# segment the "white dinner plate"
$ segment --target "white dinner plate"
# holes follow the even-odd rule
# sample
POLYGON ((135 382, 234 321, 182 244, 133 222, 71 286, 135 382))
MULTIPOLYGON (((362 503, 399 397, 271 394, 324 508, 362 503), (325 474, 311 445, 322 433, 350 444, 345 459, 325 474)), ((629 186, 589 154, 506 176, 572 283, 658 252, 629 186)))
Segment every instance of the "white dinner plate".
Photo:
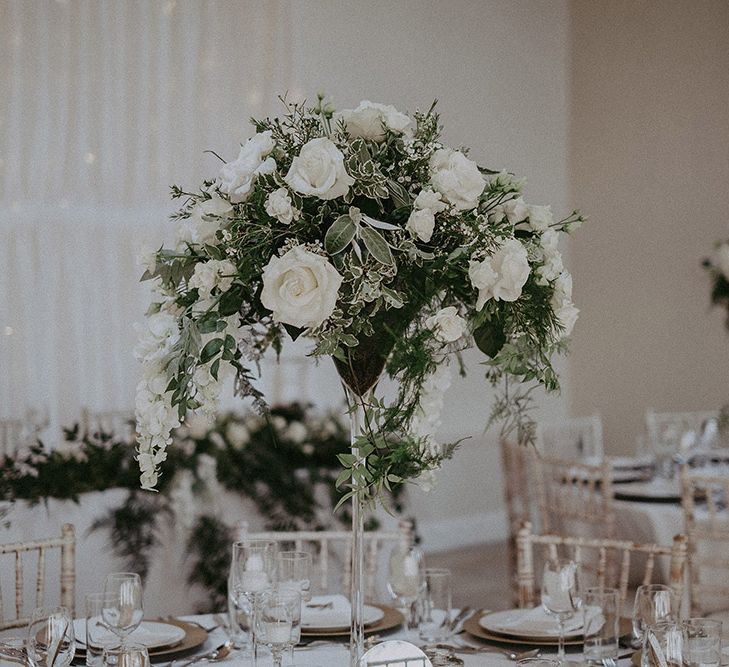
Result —
MULTIPOLYGON (((185 638, 186 634, 184 629, 175 625, 163 622, 143 621, 137 629, 129 635, 129 642, 140 644, 150 649, 166 646, 171 646, 180 642, 185 638)), ((74 624, 74 630, 76 637, 86 645, 86 619, 75 619, 74 624)), ((117 640, 119 638, 109 630, 105 630, 99 635, 102 642, 117 640)))
MULTIPOLYGON (((555 617, 548 615, 541 607, 533 609, 513 609, 486 614, 479 621, 480 626, 491 633, 521 638, 546 639, 544 640, 559 638, 559 626, 555 617)), ((565 639, 574 639, 582 636, 583 631, 582 612, 578 612, 574 618, 566 621, 565 634, 565 639)))
MULTIPOLYGON (((351 618, 351 609, 348 600, 342 596, 314 596, 309 604, 321 604, 333 599, 333 609, 311 609, 304 605, 302 609, 301 629, 314 628, 324 630, 332 630, 349 627, 351 618)), ((364 625, 370 625, 383 619, 385 614, 383 610, 377 607, 364 605, 364 625)))

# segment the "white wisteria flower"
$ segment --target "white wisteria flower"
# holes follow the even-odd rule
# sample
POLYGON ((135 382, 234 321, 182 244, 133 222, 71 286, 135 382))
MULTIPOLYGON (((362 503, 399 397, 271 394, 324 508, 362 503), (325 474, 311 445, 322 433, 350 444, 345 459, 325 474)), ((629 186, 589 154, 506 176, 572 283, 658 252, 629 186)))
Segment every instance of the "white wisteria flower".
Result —
POLYGON ((547 230, 553 223, 553 216, 550 205, 529 205, 528 208, 529 212, 528 216, 529 220, 529 224, 532 229, 539 232, 547 230))
POLYGON ((475 162, 468 159, 463 153, 447 148, 436 150, 430 159, 429 166, 432 185, 439 192, 458 210, 469 210, 476 207, 486 185, 486 181, 479 170, 475 162))
POLYGON ((229 198, 230 202, 235 203, 246 202, 252 190, 258 175, 274 173, 276 166, 275 160, 267 156, 271 153, 275 146, 271 131, 267 130, 248 139, 241 149, 237 159, 224 165, 220 170, 217 183, 218 189, 229 198))
POLYGON ((397 134, 404 134, 409 128, 412 122, 407 115, 400 112, 393 106, 376 103, 366 100, 362 100, 356 109, 343 110, 335 115, 335 119, 344 121, 347 131, 351 137, 357 137, 378 142, 384 141, 386 135, 385 128, 397 134))
POLYGON ((572 278, 570 272, 564 271, 556 280, 554 284, 554 290, 551 302, 553 310, 562 329, 562 337, 567 337, 571 335, 579 314, 579 310, 574 305, 572 301, 572 278))
POLYGON ((420 191, 413 203, 414 208, 420 210, 427 209, 431 210, 434 214, 441 212, 447 209, 447 204, 443 202, 441 193, 436 191, 429 187, 420 191))
POLYGON ((273 256, 264 268, 261 301, 264 307, 272 311, 275 321, 305 328, 318 326, 330 317, 335 307, 342 277, 331 263, 324 257, 308 250, 301 246, 294 246, 281 257, 273 256))
POLYGON ((459 315, 455 306, 450 306, 440 310, 434 315, 426 319, 426 326, 434 331, 436 338, 442 342, 449 343, 454 342, 461 338, 466 328, 466 320, 459 315))
POLYGON ((427 207, 423 209, 413 209, 406 224, 406 229, 414 236, 426 243, 430 241, 435 227, 435 220, 433 211, 427 207))
POLYGON ((232 284, 236 273, 236 268, 234 264, 227 260, 209 260, 206 262, 200 262, 195 265, 194 273, 190 279, 188 284, 191 289, 197 289, 200 299, 208 299, 211 295, 212 291, 216 288, 221 292, 227 291, 232 284))
POLYGON ((271 192, 266 199, 265 209, 267 214, 284 224, 290 224, 291 222, 300 218, 301 212, 293 206, 291 197, 287 189, 282 187, 271 192))
POLYGON ((343 154, 331 140, 325 137, 321 137, 311 140, 302 146, 299 155, 294 158, 284 180, 294 191, 306 196, 314 196, 324 200, 330 200, 346 195, 354 180, 345 170, 343 154))
POLYGON ((526 249, 518 239, 509 239, 491 256, 480 262, 471 260, 469 267, 469 277, 473 286, 479 290, 476 309, 480 310, 489 299, 508 301, 512 302, 517 300, 521 295, 523 287, 527 280, 531 270, 528 261, 528 254, 526 249))
POLYGON ((717 261, 718 267, 725 279, 729 281, 729 243, 723 243, 718 247, 717 252, 717 261))

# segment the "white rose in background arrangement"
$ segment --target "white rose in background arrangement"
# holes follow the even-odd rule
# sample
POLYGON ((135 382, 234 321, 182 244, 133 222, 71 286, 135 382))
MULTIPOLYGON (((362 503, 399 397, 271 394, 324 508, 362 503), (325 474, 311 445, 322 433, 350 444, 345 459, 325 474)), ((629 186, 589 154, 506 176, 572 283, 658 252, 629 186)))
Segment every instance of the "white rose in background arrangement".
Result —
POLYGON ((559 233, 552 229, 550 229, 543 233, 540 240, 542 249, 543 266, 539 267, 537 271, 539 277, 538 284, 545 285, 560 276, 564 268, 562 256, 558 248, 559 240, 559 233))
POLYGON ((460 339, 464 332, 466 327, 466 321, 458 313, 456 307, 451 306, 442 309, 426 320, 426 326, 434 331, 436 338, 443 342, 450 343, 460 339))
POLYGON ((553 222, 553 215, 551 210, 551 206, 543 206, 531 205, 528 207, 529 211, 529 226, 536 231, 546 231, 553 222))
POLYGON ((224 165, 220 170, 217 182, 218 190, 227 195, 231 203, 238 203, 246 201, 255 183, 257 176, 261 174, 271 174, 276 168, 276 164, 273 158, 267 157, 275 147, 275 143, 272 137, 272 132, 269 130, 252 136, 242 147, 237 159, 224 165))
POLYGON ((289 225, 293 220, 298 220, 301 214, 299 210, 294 207, 289 193, 286 189, 282 187, 270 193, 267 198, 265 208, 267 214, 283 223, 289 225))
POLYGON ((315 196, 324 200, 330 200, 345 195, 355 180, 345 171, 343 154, 332 141, 324 137, 309 140, 302 148, 298 156, 294 158, 284 180, 294 191, 307 196, 315 196))
POLYGON ((210 297, 213 289, 217 287, 220 292, 225 292, 230 288, 236 273, 236 266, 227 260, 210 260, 206 262, 200 262, 196 264, 193 274, 189 281, 188 285, 190 289, 197 289, 200 299, 206 299, 210 297))
POLYGON ((379 142, 385 140, 385 127, 398 135, 406 132, 409 128, 411 121, 407 115, 400 112, 392 105, 385 105, 364 100, 354 109, 343 110, 335 115, 335 121, 340 119, 344 121, 348 132, 352 138, 361 138, 379 142))
POLYGON ((434 230, 435 222, 433 210, 427 209, 414 209, 411 213, 406 224, 406 228, 413 236, 417 236, 420 240, 426 243, 430 241, 434 230))
POLYGON ((514 225, 525 220, 529 214, 529 207, 524 201, 522 197, 517 197, 495 206, 489 214, 490 221, 501 221, 505 215, 510 224, 514 225))
POLYGON ((725 279, 729 281, 729 243, 723 243, 717 250, 717 259, 718 267, 720 271, 723 275, 725 279))
POLYGON ((564 271, 555 281, 553 295, 551 301, 552 308, 562 329, 562 337, 567 337, 571 335, 579 314, 579 310, 574 305, 572 301, 572 278, 568 271, 564 271))
POLYGON ((463 153, 447 148, 436 150, 430 159, 429 166, 432 185, 439 192, 452 204, 459 210, 466 210, 475 208, 486 185, 486 181, 478 169, 476 163, 468 159, 463 153))
POLYGON ((229 215, 233 210, 232 204, 214 191, 209 199, 203 202, 198 202, 190 211, 189 217, 183 220, 178 231, 178 241, 201 245, 215 242, 217 232, 222 226, 229 215))
POLYGON ((491 256, 480 262, 471 260, 469 267, 469 277, 472 284, 479 292, 476 307, 480 311, 485 302, 491 298, 506 301, 516 301, 521 295, 523 286, 527 281, 530 271, 527 250, 517 239, 509 239, 491 256))
POLYGON ((335 307, 342 277, 327 259, 300 246, 294 246, 281 257, 273 256, 263 271, 263 289, 261 295, 261 302, 267 309, 271 310, 275 321, 303 328, 318 326, 330 317, 335 307))
POLYGON ((250 433, 247 427, 243 423, 232 420, 226 425, 226 437, 228 441, 234 449, 239 450, 249 443, 250 439, 250 433))
POLYGON ((293 421, 288 427, 284 435, 287 439, 296 444, 301 444, 306 440, 308 433, 305 425, 299 421, 293 421))
POLYGON ((444 211, 447 207, 446 203, 442 201, 442 196, 440 192, 436 192, 431 188, 424 188, 417 196, 413 204, 414 208, 420 210, 427 209, 431 210, 434 214, 444 211))

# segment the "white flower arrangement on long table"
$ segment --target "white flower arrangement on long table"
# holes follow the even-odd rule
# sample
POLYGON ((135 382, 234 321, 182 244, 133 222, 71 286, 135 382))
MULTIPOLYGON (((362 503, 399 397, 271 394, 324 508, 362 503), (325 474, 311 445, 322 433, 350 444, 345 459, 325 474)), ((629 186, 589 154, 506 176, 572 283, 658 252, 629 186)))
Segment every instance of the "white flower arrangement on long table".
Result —
POLYGON ((286 103, 286 114, 280 118, 252 121, 257 133, 244 143, 238 155, 194 193, 173 186, 173 197, 183 198, 176 247, 147 253, 145 279, 155 280, 155 295, 137 351, 144 368, 137 395, 138 453, 143 488, 154 489, 172 432, 191 410, 214 412, 222 379, 235 372, 237 393, 262 403, 252 370, 269 347, 279 351, 287 338, 309 337, 314 358, 332 357, 343 382, 353 421, 353 451, 339 458, 344 467, 339 483, 362 507, 378 498, 383 487, 428 475, 451 455, 455 445, 438 445, 433 438, 452 360, 461 361, 461 351, 475 344, 485 355, 486 376, 494 383, 505 380, 507 389, 495 403, 493 415, 521 428, 520 439, 529 439, 532 430, 524 410, 534 384, 555 390, 559 384, 550 359, 570 333, 578 313, 571 300, 572 283, 558 248, 560 237, 584 221, 577 211, 556 222, 549 206, 528 205, 520 194, 522 183, 509 173, 488 170, 439 140, 440 129, 434 108, 408 116, 390 106, 363 101, 356 109, 336 111, 320 96, 314 108, 286 103), (375 396, 374 389, 383 372, 397 383, 399 394, 391 404, 375 396))

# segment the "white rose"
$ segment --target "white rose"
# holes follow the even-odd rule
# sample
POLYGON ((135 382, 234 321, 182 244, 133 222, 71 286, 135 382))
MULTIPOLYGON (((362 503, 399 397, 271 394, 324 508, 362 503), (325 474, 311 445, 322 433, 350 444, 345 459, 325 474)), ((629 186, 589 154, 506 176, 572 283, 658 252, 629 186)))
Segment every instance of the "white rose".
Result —
POLYGON ((293 190, 306 196, 316 196, 324 200, 330 200, 345 195, 355 180, 346 171, 344 165, 344 156, 332 141, 323 137, 310 140, 302 147, 298 156, 294 158, 287 174, 284 180, 293 190))
POLYGON ((261 295, 261 302, 267 309, 271 310, 275 321, 290 324, 297 327, 313 327, 319 325, 331 316, 337 300, 342 277, 325 257, 311 252, 300 246, 294 246, 281 257, 273 256, 263 271, 263 289, 261 295))
POLYGON ((276 164, 273 158, 267 157, 276 145, 269 130, 252 136, 242 147, 237 159, 223 166, 219 173, 217 184, 220 191, 228 196, 231 203, 238 203, 246 201, 254 185, 258 175, 271 173, 276 169, 276 164))
POLYGON ((210 199, 197 203, 190 211, 189 217, 183 220, 178 231, 178 241, 200 245, 215 242, 217 232, 221 227, 224 221, 233 210, 232 204, 214 191, 210 199))
POLYGON ((440 341, 448 343, 453 342, 461 338, 466 327, 466 322, 463 318, 459 316, 455 307, 451 306, 442 309, 426 320, 426 326, 434 331, 436 336, 440 341))
POLYGON ((539 276, 538 283, 544 285, 560 276, 563 270, 563 259, 558 247, 559 241, 559 235, 555 230, 550 229, 543 233, 540 240, 542 248, 543 265, 537 271, 539 276))
POLYGON ((137 261, 140 266, 144 267, 146 271, 153 275, 156 270, 157 258, 157 250, 143 243, 139 250, 137 261))
POLYGON ((210 297, 213 289, 217 287, 221 293, 228 290, 232 284, 236 273, 236 267, 229 260, 210 260, 206 262, 200 262, 196 264, 193 274, 188 283, 190 289, 198 288, 198 294, 201 299, 206 299, 210 297))
POLYGON ((476 309, 480 311, 485 302, 491 298, 506 301, 515 301, 521 296, 522 288, 528 278, 530 270, 526 248, 516 239, 509 239, 490 257, 480 262, 471 260, 469 267, 469 277, 473 286, 479 290, 476 309))
POLYGON ((529 212, 529 225, 536 231, 546 231, 553 222, 553 215, 551 210, 551 206, 541 206, 531 205, 528 206, 529 212))
POLYGON ((427 208, 419 210, 415 208, 411 213, 406 224, 406 228, 413 236, 417 236, 420 240, 426 243, 430 241, 434 230, 435 221, 433 211, 427 208))
POLYGON ((236 421, 230 421, 226 427, 226 437, 234 449, 239 450, 245 446, 250 440, 250 433, 244 424, 236 421))
POLYGON ((579 314, 579 311, 572 302, 572 278, 568 271, 564 271, 555 281, 551 304, 556 317, 562 329, 562 336, 567 337, 571 334, 579 314))
POLYGON ((292 442, 296 444, 301 444, 306 440, 308 433, 305 425, 298 421, 293 421, 288 427, 285 433, 285 437, 292 442))
POLYGON ((718 266, 725 279, 729 281, 729 243, 723 243, 717 250, 717 258, 718 266))
POLYGON ((300 216, 300 211, 293 206, 291 198, 287 190, 282 187, 270 193, 267 198, 265 208, 268 215, 279 220, 282 224, 289 224, 294 220, 298 220, 300 216))
POLYGON ((415 209, 430 209, 434 214, 441 212, 447 208, 447 205, 443 202, 441 193, 435 191, 431 188, 427 188, 422 190, 417 196, 413 204, 415 209))
POLYGON ((494 221, 501 221, 505 215, 510 224, 514 225, 525 220, 529 214, 529 207, 524 201, 522 197, 517 197, 496 206, 489 214, 489 218, 494 221))
POLYGON ((436 151, 431 158, 429 164, 431 179, 434 188, 459 210, 466 210, 475 208, 486 185, 486 181, 481 174, 476 164, 460 152, 445 148, 436 151))
POLYGON ((342 119, 351 137, 356 138, 361 138, 379 142, 385 140, 385 128, 399 134, 406 132, 411 122, 408 116, 398 111, 394 106, 375 103, 366 100, 361 102, 356 109, 343 110, 335 115, 335 120, 342 119))

